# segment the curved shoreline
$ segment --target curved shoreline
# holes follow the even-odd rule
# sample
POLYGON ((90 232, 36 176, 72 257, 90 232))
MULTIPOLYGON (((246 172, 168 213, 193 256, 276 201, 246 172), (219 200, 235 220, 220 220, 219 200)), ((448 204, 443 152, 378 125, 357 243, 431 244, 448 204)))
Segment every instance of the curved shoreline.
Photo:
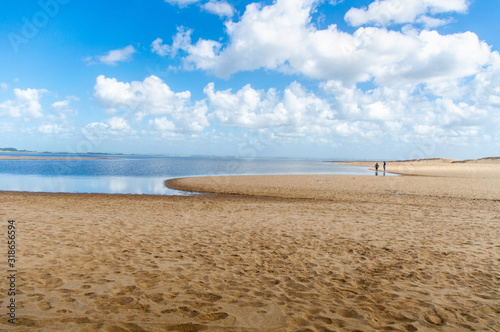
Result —
MULTIPOLYGON (((378 172, 379 176, 354 175, 261 175, 194 177, 171 179, 164 181, 165 185, 171 189, 191 192, 238 195, 291 198, 299 198, 337 200, 342 197, 371 199, 389 195, 407 195, 495 200, 500 199, 500 163, 453 163, 441 160, 428 162, 390 162, 387 166, 387 172, 405 175, 398 177, 384 177, 382 171, 378 172)), ((349 163, 358 166, 365 166, 374 165, 370 162, 349 163)))

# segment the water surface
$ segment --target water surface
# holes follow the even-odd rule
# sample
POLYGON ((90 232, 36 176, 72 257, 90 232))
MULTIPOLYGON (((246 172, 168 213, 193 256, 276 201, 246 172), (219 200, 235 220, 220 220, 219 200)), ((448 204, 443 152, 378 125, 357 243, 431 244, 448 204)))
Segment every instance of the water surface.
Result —
MULTIPOLYGON (((0 190, 7 191, 86 193, 137 194, 182 195, 187 193, 169 189, 164 186, 164 181, 171 178, 197 176, 230 175, 296 174, 334 174, 375 175, 365 167, 341 165, 321 160, 287 159, 236 158, 212 157, 178 157, 156 156, 116 155, 101 159, 57 160, 0 160, 0 190)), ((69 155, 40 154, 34 155, 29 156, 60 156, 64 157, 69 155)))

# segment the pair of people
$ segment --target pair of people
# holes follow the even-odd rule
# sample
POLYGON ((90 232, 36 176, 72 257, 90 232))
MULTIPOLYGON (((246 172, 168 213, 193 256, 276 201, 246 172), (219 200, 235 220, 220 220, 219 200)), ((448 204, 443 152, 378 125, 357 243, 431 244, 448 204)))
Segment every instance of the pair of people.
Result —
MULTIPOLYGON (((383 169, 385 173, 386 170, 386 163, 384 160, 383 165, 383 169)), ((378 161, 375 165, 375 170, 378 171, 379 167, 378 161)))

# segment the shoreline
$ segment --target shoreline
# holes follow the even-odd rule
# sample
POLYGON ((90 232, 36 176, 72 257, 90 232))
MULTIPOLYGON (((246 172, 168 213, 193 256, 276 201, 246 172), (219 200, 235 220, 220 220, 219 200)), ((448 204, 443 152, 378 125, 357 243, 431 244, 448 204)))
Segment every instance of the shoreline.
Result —
MULTIPOLYGON (((334 200, 343 195, 352 199, 358 195, 372 199, 379 199, 384 195, 394 196, 405 195, 441 197, 451 197, 463 199, 475 199, 500 200, 500 157, 486 160, 454 163, 450 160, 441 159, 414 161, 388 162, 386 172, 403 175, 385 177, 380 169, 377 176, 357 175, 262 175, 199 177, 178 178, 165 181, 165 185, 170 189, 194 192, 289 198, 304 198, 334 200)), ((353 162, 348 165, 371 167, 373 162, 353 162)))

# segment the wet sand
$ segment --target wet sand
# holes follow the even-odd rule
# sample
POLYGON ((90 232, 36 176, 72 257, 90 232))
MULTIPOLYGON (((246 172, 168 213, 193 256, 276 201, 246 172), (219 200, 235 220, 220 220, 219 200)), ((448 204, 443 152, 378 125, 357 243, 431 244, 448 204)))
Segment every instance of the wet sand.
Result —
MULTIPOLYGON (((408 176, 394 177, 315 175, 223 177, 168 180, 168 186, 178 189, 218 193, 192 197, 132 195, 68 194, 0 192, 0 214, 5 235, 9 218, 16 220, 17 266, 16 323, 13 327, 2 315, 0 330, 29 331, 369 331, 377 330, 422 331, 500 331, 500 167, 475 167, 463 162, 450 176, 408 176)), ((408 165, 417 174, 441 167, 435 163, 408 165)), ((9 298, 4 290, 1 295, 4 312, 9 298)), ((6 289, 8 280, 2 277, 1 288, 6 289)))

